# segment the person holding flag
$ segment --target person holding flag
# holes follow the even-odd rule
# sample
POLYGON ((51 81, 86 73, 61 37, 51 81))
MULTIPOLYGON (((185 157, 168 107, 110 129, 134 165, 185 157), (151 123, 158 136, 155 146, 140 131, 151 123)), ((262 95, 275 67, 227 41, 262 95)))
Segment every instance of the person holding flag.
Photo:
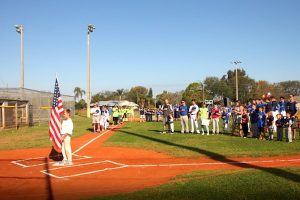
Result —
POLYGON ((68 109, 64 112, 62 100, 60 92, 58 82, 56 77, 52 106, 50 118, 49 128, 49 132, 50 140, 52 140, 54 145, 54 149, 57 151, 61 151, 63 155, 63 161, 53 164, 56 165, 66 165, 64 164, 72 165, 71 139, 71 137, 73 130, 73 124, 71 119, 70 118, 70 110, 68 109), (64 115, 64 120, 62 125, 61 123, 60 116, 64 115))

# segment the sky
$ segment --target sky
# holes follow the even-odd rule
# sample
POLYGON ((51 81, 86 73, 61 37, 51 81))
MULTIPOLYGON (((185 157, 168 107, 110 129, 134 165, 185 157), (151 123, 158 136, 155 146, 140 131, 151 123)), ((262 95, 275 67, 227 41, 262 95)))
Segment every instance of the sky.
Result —
POLYGON ((25 88, 47 91, 53 91, 56 73, 58 77, 61 93, 72 95, 75 87, 79 87, 86 90, 87 43, 87 24, 93 24, 97 27, 94 32, 90 34, 91 88, 92 94, 106 90, 127 89, 140 85, 148 88, 152 87, 154 94, 158 94, 165 90, 173 92, 185 89, 189 83, 202 81, 209 76, 216 76, 221 78, 228 70, 236 68, 231 62, 238 59, 242 62, 239 67, 245 69, 247 74, 256 80, 266 80, 272 83, 289 80, 300 80, 300 0, 152 0, 37 0, 0 0, 0 87, 19 87, 20 71, 20 36, 15 30, 14 24, 23 24, 24 30, 25 88))

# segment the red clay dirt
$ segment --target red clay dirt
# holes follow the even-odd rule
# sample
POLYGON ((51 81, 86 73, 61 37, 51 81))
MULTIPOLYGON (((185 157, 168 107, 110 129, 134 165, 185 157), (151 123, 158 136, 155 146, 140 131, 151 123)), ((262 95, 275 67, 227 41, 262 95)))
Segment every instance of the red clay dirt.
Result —
MULTIPOLYGON (((92 157, 84 159, 74 156, 74 165, 70 167, 54 167, 47 158, 50 151, 50 148, 36 149, 21 149, 10 151, 0 151, 0 194, 2 200, 11 199, 83 199, 100 196, 117 194, 130 192, 160 185, 166 183, 171 179, 178 175, 198 170, 239 170, 245 168, 259 169, 262 170, 269 168, 295 166, 300 166, 300 155, 272 157, 252 158, 208 158, 191 159, 175 158, 164 154, 146 150, 128 148, 112 147, 104 147, 100 145, 113 134, 115 130, 111 130, 75 154, 92 157), (32 160, 20 161, 17 163, 32 167, 21 167, 11 162, 29 158, 37 158, 32 160), (41 171, 50 172, 54 177, 41 173, 41 171), (79 158, 82 160, 75 160, 79 158)), ((72 141, 73 151, 100 135, 89 133, 72 141)))

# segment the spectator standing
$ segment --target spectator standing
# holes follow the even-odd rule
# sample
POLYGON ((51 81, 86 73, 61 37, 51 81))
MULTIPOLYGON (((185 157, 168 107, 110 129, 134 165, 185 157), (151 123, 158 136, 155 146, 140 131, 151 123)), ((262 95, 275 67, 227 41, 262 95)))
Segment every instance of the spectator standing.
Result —
POLYGON ((191 133, 194 133, 194 126, 195 128, 197 133, 201 133, 200 132, 198 128, 198 115, 197 117, 199 110, 199 108, 197 104, 196 103, 195 99, 193 99, 192 102, 192 104, 189 109, 191 124, 191 133))
POLYGON ((263 107, 259 107, 258 116, 258 120, 257 124, 258 124, 259 135, 259 139, 261 140, 265 139, 265 132, 264 128, 265 128, 266 115, 264 111, 263 112, 264 108, 263 107))
POLYGON ((244 109, 244 111, 242 115, 241 123, 243 132, 243 136, 242 134, 241 137, 247 138, 249 127, 248 129, 248 125, 249 117, 246 109, 244 109))
POLYGON ((291 117, 294 117, 297 111, 297 103, 294 99, 294 95, 289 95, 289 102, 287 104, 287 112, 289 112, 291 117))
POLYGON ((100 119, 101 111, 97 104, 95 104, 93 108, 91 110, 92 117, 93 129, 94 133, 99 132, 100 132, 100 119))
POLYGON ((174 119, 176 122, 179 118, 180 120, 180 115, 179 106, 177 103, 174 107, 174 119))
POLYGON ((145 122, 145 116, 146 112, 144 106, 142 105, 139 109, 140 118, 140 122, 145 122))
POLYGON ((273 136, 274 128, 273 130, 274 119, 272 111, 269 111, 267 114, 266 120, 267 124, 268 134, 269 134, 268 138, 270 141, 273 140, 273 136))
POLYGON ((277 128, 277 141, 282 141, 283 135, 284 119, 283 119, 281 114, 277 114, 277 119, 275 123, 277 128))
POLYGON ((251 128, 250 128, 252 135, 253 138, 257 138, 259 137, 258 124, 258 114, 257 109, 255 104, 251 106, 253 107, 252 108, 249 115, 250 115, 250 118, 251 128))
POLYGON ((212 132, 213 134, 217 133, 215 134, 219 134, 219 121, 221 114, 221 113, 217 105, 215 104, 212 109, 211 114, 211 118, 213 123, 213 127, 212 132))
POLYGON ((181 105, 179 107, 179 111, 181 126, 181 133, 189 133, 188 117, 188 105, 187 107, 186 102, 182 100, 181 103, 181 105))
POLYGON ((288 111, 286 114, 286 117, 284 119, 284 131, 286 139, 286 142, 292 142, 292 127, 293 121, 291 117, 291 115, 288 111))
POLYGON ((286 116, 286 103, 284 97, 280 97, 280 100, 277 105, 277 109, 280 114, 284 117, 286 116))
POLYGON ((209 134, 209 121, 210 123, 209 116, 209 112, 207 106, 206 107, 205 103, 201 103, 201 106, 199 111, 200 111, 201 127, 202 135, 204 135, 204 127, 206 128, 206 132, 208 136, 209 134))
POLYGON ((168 131, 170 132, 171 130, 169 129, 170 127, 168 123, 168 119, 169 115, 173 112, 172 105, 170 104, 168 99, 165 99, 164 105, 162 106, 163 114, 163 123, 164 129, 162 133, 166 133, 168 127, 168 131))
POLYGON ((228 129, 230 114, 230 112, 229 112, 227 107, 224 107, 223 109, 222 116, 221 116, 223 120, 223 125, 224 133, 228 134, 226 133, 228 133, 228 129))

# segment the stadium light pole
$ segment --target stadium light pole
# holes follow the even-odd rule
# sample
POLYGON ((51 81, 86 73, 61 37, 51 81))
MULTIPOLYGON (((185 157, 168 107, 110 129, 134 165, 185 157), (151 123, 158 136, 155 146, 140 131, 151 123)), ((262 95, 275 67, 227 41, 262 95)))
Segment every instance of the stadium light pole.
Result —
POLYGON ((24 29, 23 25, 16 25, 15 24, 16 32, 20 34, 20 88, 24 89, 24 48, 23 41, 24 29))
POLYGON ((90 83, 90 33, 94 31, 95 27, 94 25, 90 24, 88 25, 87 36, 87 88, 86 92, 87 98, 86 96, 87 110, 87 117, 90 118, 90 104, 91 100, 90 83))
POLYGON ((238 68, 238 64, 243 63, 241 61, 237 60, 233 62, 235 65, 236 70, 235 68, 236 72, 236 100, 237 102, 239 98, 238 95, 239 97, 238 92, 238 73, 237 68, 238 70, 237 66, 238 68))

